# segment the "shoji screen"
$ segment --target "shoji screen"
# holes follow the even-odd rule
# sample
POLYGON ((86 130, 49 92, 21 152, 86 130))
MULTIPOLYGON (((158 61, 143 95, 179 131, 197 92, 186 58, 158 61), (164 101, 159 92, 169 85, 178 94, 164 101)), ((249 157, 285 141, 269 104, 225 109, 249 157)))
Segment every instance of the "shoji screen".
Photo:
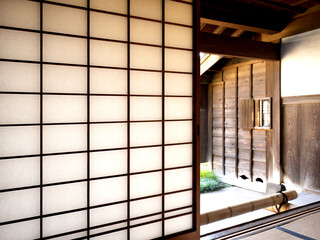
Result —
POLYGON ((56 0, 48 1, 0 0, 0 184, 0 239, 153 239, 195 231, 195 173, 194 98, 195 61, 193 15, 195 2, 189 1, 154 0, 56 0))

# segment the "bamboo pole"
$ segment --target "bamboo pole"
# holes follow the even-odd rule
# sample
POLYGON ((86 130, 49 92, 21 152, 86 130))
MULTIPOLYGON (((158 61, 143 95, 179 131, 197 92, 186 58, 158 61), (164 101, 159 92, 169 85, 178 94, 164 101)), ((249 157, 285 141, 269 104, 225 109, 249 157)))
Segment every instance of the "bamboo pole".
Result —
MULTIPOLYGON (((236 205, 230 206, 200 215, 200 225, 204 225, 221 220, 232 217, 264 208, 272 206, 281 204, 283 201, 283 196, 281 193, 277 193, 273 195, 272 195, 259 199, 251 201, 236 205)), ((289 190, 291 191, 285 191, 283 192, 287 197, 287 201, 292 200, 297 198, 298 196, 297 192, 293 190, 289 190)))

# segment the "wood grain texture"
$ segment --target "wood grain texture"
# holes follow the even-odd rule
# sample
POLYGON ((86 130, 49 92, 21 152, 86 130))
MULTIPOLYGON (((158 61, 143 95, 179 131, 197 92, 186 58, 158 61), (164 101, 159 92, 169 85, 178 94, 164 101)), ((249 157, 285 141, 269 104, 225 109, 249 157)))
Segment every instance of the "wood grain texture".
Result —
MULTIPOLYGON (((222 77, 222 85, 217 82, 213 82, 213 96, 212 100, 213 104, 212 114, 213 130, 213 158, 216 165, 214 168, 218 171, 224 171, 226 178, 234 177, 240 181, 245 181, 240 178, 243 175, 249 178, 248 185, 252 182, 256 183, 256 179, 261 179, 266 185, 268 178, 268 168, 280 169, 280 159, 279 154, 273 152, 273 149, 281 149, 274 145, 274 135, 272 130, 267 131, 253 129, 254 112, 253 107, 255 97, 273 97, 274 92, 279 94, 279 62, 255 61, 226 67, 218 74, 215 81, 219 81, 222 77), (243 104, 247 104, 252 110, 248 112, 252 120, 251 129, 243 129, 241 121, 249 120, 249 117, 243 117, 243 104)), ((276 104, 280 104, 280 95, 276 100, 276 104)), ((276 114, 276 118, 280 118, 280 108, 278 108, 279 114, 276 114)), ((280 124, 278 120, 278 131, 280 124)), ((278 138, 281 135, 277 134, 278 138)))
POLYGON ((268 174, 268 181, 273 183, 278 184, 282 182, 282 173, 280 160, 281 158, 281 148, 282 144, 281 137, 281 109, 280 86, 280 61, 271 62, 267 61, 267 82, 272 81, 272 95, 268 96, 272 98, 272 130, 267 132, 269 133, 272 132, 272 136, 268 136, 273 140, 269 139, 270 144, 267 144, 268 174), (272 75, 268 74, 272 70, 272 75))
POLYGON ((316 103, 320 103, 320 94, 316 95, 312 95, 302 96, 286 97, 281 98, 283 106, 284 105, 293 104, 307 104, 316 103))
POLYGON ((207 125, 208 117, 208 85, 206 84, 201 84, 201 94, 200 115, 200 162, 202 163, 207 162, 209 158, 208 153, 208 148, 212 148, 208 144, 208 123, 207 125))
POLYGON ((283 109, 283 150, 282 154, 283 158, 284 180, 289 181, 302 187, 309 189, 320 190, 320 110, 320 104, 301 104, 299 105, 285 105, 283 109))
POLYGON ((239 99, 239 122, 238 127, 242 129, 252 129, 253 127, 253 113, 254 103, 253 99, 239 99))
MULTIPOLYGON (((208 130, 207 128, 208 135, 207 142, 208 140, 207 157, 207 162, 208 160, 211 164, 213 160, 212 153, 212 147, 211 147, 213 143, 212 142, 213 133, 212 129, 213 129, 212 123, 213 115, 213 109, 212 105, 213 99, 213 86, 214 85, 210 84, 208 86, 208 116, 207 120, 208 130)), ((212 163, 211 166, 212 168, 212 163)))

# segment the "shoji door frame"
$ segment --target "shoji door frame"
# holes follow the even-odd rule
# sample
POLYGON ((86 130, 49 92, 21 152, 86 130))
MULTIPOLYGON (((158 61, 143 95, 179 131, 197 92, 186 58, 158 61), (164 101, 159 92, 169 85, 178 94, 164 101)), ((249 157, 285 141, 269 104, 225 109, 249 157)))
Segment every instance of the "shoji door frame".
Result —
POLYGON ((193 223, 194 229, 190 232, 181 235, 169 237, 169 239, 176 240, 193 240, 200 239, 200 174, 200 94, 201 90, 200 81, 200 0, 193 0, 193 52, 194 56, 193 61, 193 145, 193 175, 194 179, 193 184, 193 203, 194 207, 193 212, 193 223))
MULTIPOLYGON (((193 148, 192 177, 193 177, 192 188, 192 212, 188 212, 193 214, 192 223, 193 228, 182 232, 160 238, 180 240, 200 239, 200 227, 199 223, 200 209, 200 135, 199 131, 200 117, 200 67, 199 44, 200 8, 200 0, 193 0, 192 3, 189 1, 176 1, 193 5, 193 54, 192 65, 193 89, 192 112, 192 140, 193 148)), ((43 156, 52 155, 43 153, 43 126, 45 126, 43 115, 43 98, 44 94, 43 87, 43 68, 45 64, 50 64, 43 59, 43 35, 47 33, 43 28, 43 6, 46 1, 40 0, 32 0, 40 3, 40 29, 38 30, 4 26, 0 26, 0 29, 14 30, 23 32, 38 33, 40 38, 39 43, 40 51, 39 56, 39 61, 28 60, 0 59, 0 61, 6 62, 21 63, 39 64, 40 74, 40 91, 32 94, 39 94, 40 98, 40 119, 39 124, 15 124, 18 126, 40 126, 40 154, 34 155, 40 158, 40 185, 22 187, 0 190, 0 193, 37 188, 40 190, 40 216, 13 220, 9 222, 5 222, 1 225, 6 225, 25 221, 43 219, 47 214, 42 211, 43 200, 43 189, 45 185, 43 181, 43 156)), ((61 33, 48 33, 60 36, 68 36, 83 39, 87 41, 87 62, 83 64, 72 64, 66 63, 61 65, 68 66, 77 66, 90 69, 91 65, 90 58, 90 38, 90 34, 79 36, 61 33)), ((90 106, 90 71, 87 71, 87 90, 88 94, 81 94, 86 97, 87 105, 90 106)), ((87 126, 87 135, 90 136, 90 108, 88 107, 87 112, 87 121, 81 123, 87 126)), ((90 200, 90 177, 86 179, 82 179, 81 182, 87 182, 88 189, 87 198, 88 203, 90 200)), ((65 152, 65 154, 72 153, 86 153, 90 158, 90 150, 76 152, 65 152)), ((86 149, 90 149, 90 138, 87 136, 86 149)), ((88 13, 87 18, 87 29, 90 29, 90 18, 88 13)), ((130 66, 122 70, 128 70, 128 83, 130 80, 130 66)), ((87 206, 82 208, 81 211, 86 211, 91 208, 89 203, 87 206)), ((42 237, 43 226, 40 220, 40 236, 42 237)), ((80 231, 87 231, 88 236, 91 229, 88 227, 80 231)), ((90 176, 89 161, 88 162, 87 176, 90 176)), ((74 181, 63 182, 66 183, 80 182, 79 179, 74 181)), ((0 160, 9 159, 14 157, 2 157, 0 160)), ((164 29, 165 21, 159 21, 164 29)), ((128 107, 127 111, 128 117, 131 111, 128 107)), ((30 94, 30 92, 21 92, 21 94, 30 94)), ((49 215, 54 216, 58 215, 56 212, 49 215)), ((127 226, 123 228, 129 230, 131 226, 127 226)), ((54 3, 57 5, 64 6, 62 3, 54 3)), ((164 94, 162 94, 162 104, 164 101, 164 94)), ((127 130, 128 138, 129 139, 130 130, 127 130)), ((162 192, 161 196, 164 197, 166 193, 162 192)), ((53 65, 59 65, 59 63, 50 63, 53 65)), ((167 212, 163 210, 161 214, 163 215, 167 212)), ((19 157, 33 157, 25 155, 19 157)), ((130 172, 126 176, 130 179, 130 172)), ((90 11, 89 4, 86 10, 90 11)), ((57 92, 50 95, 59 95, 57 92)), ((128 56, 130 53, 130 48, 128 48, 128 56)), ((128 66, 130 61, 130 57, 128 57, 128 66)), ((68 212, 76 212, 73 210, 68 210, 68 212)), ((125 42, 131 43, 130 39, 125 42)), ((8 92, 4 92, 1 94, 8 94, 8 92)), ((127 147, 128 151, 129 153, 130 147, 127 147)), ((60 235, 65 236, 68 234, 61 234, 60 235)), ((130 22, 130 16, 127 21, 130 22)), ((131 121, 122 121, 126 123, 131 121)), ((165 145, 162 141, 162 147, 165 145)), ((11 127, 15 125, 9 124, 11 127)), ((166 1, 162 0, 163 4, 166 1)), ((161 46, 164 47, 164 42, 161 46)), ((164 56, 164 51, 161 55, 164 56)), ((163 76, 165 71, 162 71, 163 76)), ((161 174, 164 175, 164 170, 161 174)), ((87 218, 90 218, 88 213, 87 218)), ((54 186, 56 183, 50 185, 54 186)), ((164 216, 162 220, 164 223, 164 216)), ((164 16, 164 12, 161 14, 164 16)), ((130 191, 128 186, 128 192, 130 191)), ((77 229, 75 232, 79 232, 77 229)), ((84 6, 82 9, 85 10, 84 6)))

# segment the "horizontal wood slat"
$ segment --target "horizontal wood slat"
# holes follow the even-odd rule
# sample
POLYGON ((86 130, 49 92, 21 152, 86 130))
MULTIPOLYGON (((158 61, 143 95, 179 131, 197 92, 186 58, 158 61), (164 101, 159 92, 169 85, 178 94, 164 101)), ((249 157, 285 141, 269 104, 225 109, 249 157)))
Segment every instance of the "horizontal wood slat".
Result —
POLYGON ((300 96, 286 97, 282 97, 281 100, 283 105, 296 104, 319 104, 320 102, 320 94, 318 95, 308 95, 300 96))

